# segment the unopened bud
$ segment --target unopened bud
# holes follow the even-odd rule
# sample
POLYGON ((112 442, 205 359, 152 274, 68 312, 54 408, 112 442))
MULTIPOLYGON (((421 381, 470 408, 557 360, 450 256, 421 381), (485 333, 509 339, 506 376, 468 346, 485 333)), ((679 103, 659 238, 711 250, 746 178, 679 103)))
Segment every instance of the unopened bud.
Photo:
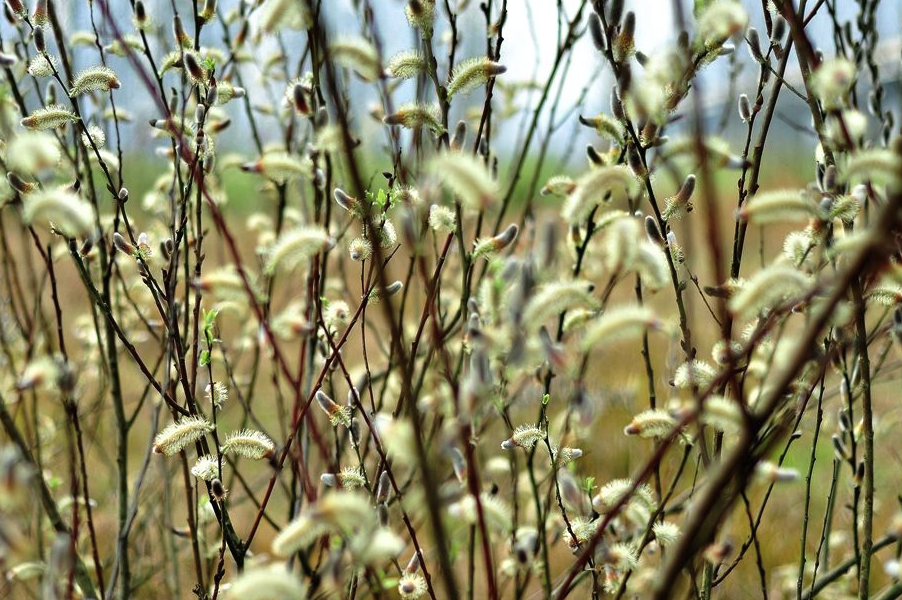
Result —
POLYGON ((763 62, 764 58, 762 53, 759 34, 756 28, 750 26, 747 31, 747 41, 750 53, 753 59, 759 62, 763 62))
POLYGON ((36 49, 39 53, 46 53, 46 41, 44 32, 43 27, 39 26, 35 26, 33 32, 34 41, 36 49))
POLYGON ((202 20, 207 21, 211 20, 215 16, 216 8, 216 0, 205 0, 203 8, 199 15, 202 20))
POLYGON ((210 488, 213 499, 219 502, 224 501, 227 495, 227 491, 224 487, 221 481, 217 477, 211 481, 210 488))
POLYGON ((316 392, 315 397, 319 405, 328 416, 331 424, 334 426, 341 424, 347 426, 351 425, 351 420, 350 416, 351 412, 350 408, 341 406, 334 402, 324 391, 320 389, 316 392))
POLYGON ((328 112, 325 107, 321 107, 317 111, 315 122, 317 128, 321 129, 329 124, 329 120, 330 120, 328 112))
POLYGON ((459 482, 462 483, 467 480, 467 467, 465 459, 463 455, 457 447, 451 447, 449 452, 454 473, 459 482))
POLYGON ((24 194, 30 192, 35 188, 35 184, 24 180, 14 172, 7 172, 7 179, 11 187, 20 193, 24 194))
POLYGON ((839 435, 835 434, 832 437, 832 442, 837 460, 844 461, 849 460, 850 456, 848 451, 846 448, 844 443, 839 435))
POLYGON ((865 477, 865 464, 863 460, 858 463, 854 474, 853 481, 853 487, 860 487, 865 477))
POLYGON ((206 81, 207 77, 207 72, 198 61, 197 57, 193 53, 185 52, 183 56, 184 65, 190 76, 195 80, 201 82, 206 81))
POLYGON ((772 44, 781 44, 787 29, 787 22, 782 16, 778 15, 772 21, 771 40, 772 44))
POLYGON ((825 168, 823 179, 823 191, 827 193, 833 193, 836 191, 838 179, 838 173, 835 165, 830 164, 825 168))
POLYGON ((311 111, 310 105, 307 100, 306 93, 302 84, 296 83, 292 89, 292 101, 295 111, 299 114, 305 116, 309 115, 311 111))
POLYGON ((148 19, 146 8, 142 0, 138 0, 135 5, 135 10, 134 14, 136 23, 140 25, 146 24, 148 19))
POLYGON ((390 483, 390 479, 387 470, 383 470, 380 476, 377 488, 376 501, 379 503, 385 503, 387 500, 391 490, 390 483))
POLYGON ((615 118, 621 121, 625 120, 625 114, 622 102, 620 98, 618 88, 617 86, 613 86, 611 92, 610 99, 611 111, 615 118))
POLYGON ((628 11, 624 17, 620 33, 620 36, 631 38, 633 38, 635 33, 636 19, 635 13, 632 11, 628 11))
POLYGON ((337 204, 346 211, 354 210, 358 204, 356 199, 352 197, 340 188, 334 188, 333 196, 337 204))
POLYGON ((466 121, 460 120, 455 127, 453 135, 450 141, 450 146, 452 150, 461 151, 464 147, 466 143, 467 127, 466 121))
POLYGON ((588 23, 590 33, 594 44, 597 50, 601 52, 606 52, 606 43, 602 27, 601 19, 598 15, 593 13, 589 16, 588 23))
POLYGON ((902 307, 898 306, 893 312, 893 320, 891 330, 893 335, 897 342, 902 342, 902 307))
POLYGON ((609 25, 614 25, 618 24, 622 16, 624 8, 624 0, 612 0, 609 4, 608 20, 607 21, 609 25))
POLYGON ((177 46, 190 47, 191 41, 186 31, 185 30, 181 18, 177 13, 173 20, 173 33, 175 42, 177 46))
POLYGON ((593 145, 589 144, 586 149, 586 153, 589 160, 591 164, 598 166, 604 166, 604 159, 600 156, 596 150, 593 145))
POLYGON ((661 233, 657 223, 654 217, 649 215, 645 218, 644 222, 646 234, 649 240, 662 247, 666 245, 666 243, 661 233))
POLYGON ((517 236, 519 229, 516 224, 510 224, 505 230, 493 238, 496 244, 496 249, 502 249, 512 243, 517 236))
POLYGON ((119 191, 117 196, 119 201, 123 203, 127 202, 127 201, 129 197, 129 192, 127 188, 123 187, 119 191))
POLYGON ((399 292, 403 287, 403 283, 400 281, 396 281, 386 286, 385 291, 385 297, 389 297, 399 292))
POLYGON ((743 93, 739 96, 738 103, 738 110, 740 118, 743 122, 747 123, 751 121, 752 116, 750 103, 749 99, 747 95, 743 93))
POLYGON ((641 178, 645 178, 648 173, 637 148, 631 144, 627 150, 627 162, 630 168, 637 177, 641 178))
POLYGON ((24 5, 21 0, 7 0, 6 5, 13 12, 18 15, 24 14, 26 10, 24 5))
POLYGON ((92 250, 97 236, 93 233, 88 235, 84 242, 79 250, 79 254, 83 257, 87 256, 92 250))
POLYGON ((135 248, 133 244, 128 241, 118 232, 113 232, 113 242, 115 247, 120 251, 124 253, 129 255, 133 254, 135 248))
POLYGON ((360 440, 360 425, 358 419, 352 416, 349 428, 348 429, 351 441, 355 447, 359 446, 360 440))

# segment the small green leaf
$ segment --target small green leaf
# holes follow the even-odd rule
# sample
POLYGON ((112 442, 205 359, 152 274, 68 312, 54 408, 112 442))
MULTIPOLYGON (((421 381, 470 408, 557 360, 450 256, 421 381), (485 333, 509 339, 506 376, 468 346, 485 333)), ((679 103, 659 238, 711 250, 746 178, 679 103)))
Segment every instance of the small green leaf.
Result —
POLYGON ((216 309, 212 309, 208 311, 204 311, 204 318, 205 328, 209 328, 213 326, 215 320, 218 315, 218 311, 216 309))
POLYGON ((211 357, 210 352, 207 348, 201 351, 200 356, 199 363, 200 361, 200 366, 205 366, 209 365, 211 361, 211 357))
POLYGON ((595 486, 595 477, 590 476, 585 478, 584 486, 586 493, 591 494, 595 486))
POLYGON ((547 393, 543 395, 542 400, 542 405, 543 405, 547 406, 550 400, 550 394, 547 394, 547 393))

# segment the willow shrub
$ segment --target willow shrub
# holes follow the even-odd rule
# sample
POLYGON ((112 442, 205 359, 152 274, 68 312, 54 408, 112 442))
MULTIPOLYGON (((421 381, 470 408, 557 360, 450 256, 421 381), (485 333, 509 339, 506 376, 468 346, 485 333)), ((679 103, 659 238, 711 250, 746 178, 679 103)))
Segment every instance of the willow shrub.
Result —
POLYGON ((89 30, 77 32, 60 19, 61 2, 7 0, 2 28, 2 306, 0 561, 6 573, 0 595, 11 598, 451 598, 682 597, 895 597, 899 596, 898 389, 898 346, 902 333, 902 267, 899 263, 902 145, 879 78, 875 2, 861 2, 856 22, 838 22, 835 3, 774 1, 753 9, 767 30, 750 27, 748 10, 733 0, 697 0, 691 13, 675 5, 675 44, 652 51, 636 45, 637 17, 616 0, 558 2, 556 24, 537 33, 557 41, 551 69, 532 82, 512 81, 504 38, 527 34, 509 29, 507 1, 350 2, 360 20, 353 33, 332 33, 333 2, 298 0, 144 3, 86 2, 89 30), (759 189, 779 98, 791 94, 808 107, 817 144, 803 188, 759 189), (704 117, 701 72, 717 61, 731 74, 731 121, 744 131, 744 144, 727 144, 704 117), (588 115, 585 89, 574 107, 563 106, 561 90, 586 86, 569 71, 572 52, 590 47, 613 82, 608 112, 588 115), (582 167, 548 168, 562 149, 549 140, 563 126, 595 137, 582 167), (814 49, 806 25, 833 21, 836 51, 814 49), (410 49, 387 57, 376 18, 410 39, 410 49), (462 34, 486 40, 482 55, 469 56, 462 34), (755 73, 750 90, 736 90, 740 68, 755 73), (518 143, 496 151, 495 139, 504 128, 518 143), (148 123, 128 121, 150 105, 157 116, 148 123), (802 85, 784 79, 800 69, 802 85))

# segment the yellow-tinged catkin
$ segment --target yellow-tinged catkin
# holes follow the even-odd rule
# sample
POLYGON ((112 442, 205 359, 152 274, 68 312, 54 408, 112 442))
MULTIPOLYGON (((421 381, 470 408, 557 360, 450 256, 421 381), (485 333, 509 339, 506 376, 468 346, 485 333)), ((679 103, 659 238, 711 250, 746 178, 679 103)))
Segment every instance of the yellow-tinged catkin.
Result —
POLYGON ((367 81, 373 81, 379 78, 381 74, 378 53, 372 43, 361 37, 349 37, 335 40, 329 46, 328 52, 331 59, 337 64, 355 71, 361 78, 367 81))
POLYGON ((638 560, 635 549, 629 544, 624 542, 618 542, 610 546, 607 550, 606 557, 607 561, 620 571, 635 570, 638 566, 638 560))
POLYGON ((426 594, 428 590, 428 586, 425 577, 421 574, 417 572, 405 572, 399 579, 397 588, 402 600, 417 600, 426 594))
POLYGON ((742 412, 738 404, 733 400, 720 396, 711 396, 704 401, 704 409, 700 417, 701 422, 719 431, 726 433, 736 433, 740 431, 743 425, 743 417, 742 412))
POLYGON ((61 159, 61 153, 59 145, 53 135, 45 132, 25 131, 16 136, 10 141, 5 153, 6 166, 9 170, 24 173, 31 173, 43 169, 56 167, 61 159))
POLYGON ((609 116, 604 114, 600 114, 594 117, 588 118, 580 116, 579 121, 584 125, 594 128, 597 134, 601 137, 619 144, 623 143, 623 127, 620 122, 609 116))
POLYGON ((810 86, 814 94, 821 102, 826 110, 836 108, 845 103, 845 99, 857 76, 857 68, 855 64, 844 58, 834 58, 822 62, 810 77, 810 86))
POLYGON ((271 600, 275 598, 282 600, 303 600, 307 599, 306 587, 300 577, 292 573, 283 564, 250 568, 241 573, 231 584, 226 593, 228 600, 271 600))
POLYGON ((488 208, 498 191, 497 184, 482 161, 468 153, 442 153, 431 160, 428 164, 426 170, 439 178, 446 187, 459 197, 465 207, 475 210, 482 210, 488 208))
POLYGON ((667 521, 659 521, 653 525, 652 530, 659 545, 666 548, 672 545, 679 537, 681 533, 679 526, 673 522, 667 521))
POLYGON ((397 52, 389 61, 387 68, 388 74, 392 77, 402 79, 407 79, 415 77, 426 70, 427 66, 426 60, 423 53, 414 49, 397 52))
POLYGON ((709 3, 699 16, 697 24, 698 35, 701 41, 707 46, 714 44, 720 44, 728 38, 744 31, 748 23, 748 14, 743 6, 738 2, 731 0, 723 0, 709 3))
POLYGON ((351 408, 348 406, 342 406, 337 403, 322 390, 318 390, 315 395, 318 404, 321 408, 328 416, 331 425, 335 427, 342 425, 349 428, 351 424, 351 408))
POLYGON ((428 217, 428 224, 434 230, 439 233, 450 233, 456 230, 456 213, 450 208, 434 204, 430 206, 428 217))
POLYGON ((812 236, 812 232, 808 230, 791 232, 785 239, 783 245, 783 253, 785 257, 791 261, 793 265, 800 266, 808 259, 812 257, 812 250, 818 241, 812 236))
POLYGON ((739 212, 740 218, 754 224, 760 224, 793 220, 807 220, 813 217, 820 216, 818 204, 806 197, 796 190, 779 190, 756 194, 745 203, 739 212))
POLYGON ((506 67, 490 60, 486 57, 476 57, 463 61, 454 67, 447 89, 448 98, 456 94, 468 92, 485 83, 492 77, 502 74, 506 71, 506 67))
POLYGON ((93 209, 91 205, 70 189, 63 187, 58 187, 34 191, 26 195, 23 206, 23 218, 26 223, 31 224, 38 222, 51 222, 53 227, 67 237, 76 237, 85 235, 90 231, 93 225, 93 209))
POLYGON ((420 30, 421 34, 424 38, 431 34, 433 28, 435 16, 435 0, 414 0, 416 1, 407 2, 405 8, 405 13, 409 23, 414 28, 420 30))
POLYGON ((218 459, 214 456, 208 454, 198 458, 195 464, 191 469, 191 474, 197 478, 206 481, 211 481, 219 476, 219 468, 218 459))
POLYGON ((313 512, 313 516, 317 517, 323 522, 338 532, 359 531, 375 524, 376 516, 368 496, 357 491, 341 490, 335 490, 324 494, 318 501, 313 512))
POLYGON ((325 524, 318 521, 307 513, 302 513, 286 525, 282 529, 273 540, 271 547, 274 555, 281 557, 287 557, 307 546, 326 531, 325 524))
POLYGON ((441 123, 441 111, 437 105, 429 103, 406 103, 399 107, 398 111, 383 118, 383 122, 389 125, 396 125, 411 129, 422 127, 427 127, 438 134, 445 130, 441 123))
POLYGON ((678 388, 687 389, 694 387, 701 389, 707 388, 712 382, 717 374, 717 369, 707 362, 697 359, 693 359, 683 363, 677 368, 674 376, 673 385, 678 388))
POLYGON ((403 551, 406 545, 403 539, 387 527, 379 526, 371 531, 360 531, 352 538, 349 548, 351 554, 359 564, 370 566, 376 566, 397 558, 403 551))
POLYGON ((631 423, 624 428, 625 435, 636 435, 643 438, 663 437, 669 434, 677 426, 677 421, 666 411, 659 409, 648 409, 638 414, 632 419, 631 423))
POLYGON ((860 251, 867 246, 873 243, 874 238, 870 231, 866 229, 860 229, 850 233, 836 237, 834 243, 826 250, 825 255, 828 260, 833 260, 845 254, 852 253, 860 251))
POLYGON ((764 309, 770 308, 787 299, 799 296, 810 290, 812 282, 810 277, 793 266, 785 264, 778 264, 769 267, 757 273, 740 288, 730 299, 728 305, 733 314, 744 317, 764 309))
POLYGON ((637 181, 628 167, 622 165, 601 167, 591 170, 578 180, 574 189, 563 206, 562 213, 564 218, 572 225, 577 225, 583 222, 597 205, 608 198, 613 191, 625 190, 627 194, 632 193, 635 188, 637 181))
POLYGON ((474 249, 472 254, 473 258, 484 257, 488 258, 507 247, 516 239, 519 229, 516 224, 511 224, 497 235, 485 238, 481 238, 474 243, 474 249))
POLYGON ((93 153, 93 147, 100 149, 104 147, 106 143, 106 133, 98 126, 93 124, 88 126, 86 131, 81 134, 81 140, 84 147, 93 153))
POLYGON ((528 450, 532 449, 537 443, 545 438, 546 434, 545 430, 532 425, 521 425, 516 428, 511 437, 501 443, 501 448, 507 450, 513 449, 518 447, 528 450))
MULTIPOLYGON (((613 480, 604 485, 599 492, 592 500, 593 506, 598 512, 603 514, 613 509, 629 493, 633 486, 633 480, 624 478, 613 480)), ((654 491, 646 484, 639 484, 633 492, 629 502, 639 504, 649 509, 655 508, 654 491)))
POLYGON ((195 416, 186 416, 168 426, 155 437, 153 448, 154 453, 170 456, 177 453, 190 444, 200 439, 209 432, 213 430, 213 425, 203 417, 195 416))
POLYGON ((859 181, 867 181, 879 185, 892 185, 898 187, 902 178, 900 178, 900 162, 899 155, 892 151, 885 149, 874 148, 860 151, 850 157, 843 170, 844 179, 848 182, 859 181))
POLYGON ((107 91, 120 88, 121 84, 113 70, 105 66, 101 65, 88 68, 78 73, 75 78, 69 91, 69 96, 74 98, 79 95, 93 91, 107 91))
POLYGON ((342 488, 350 490, 356 488, 363 487, 367 484, 364 472, 361 468, 351 466, 347 466, 337 473, 323 473, 320 477, 321 482, 328 487, 335 487, 340 484, 342 488))
POLYGON ((254 430, 246 429, 230 433, 227 437, 222 447, 222 453, 227 454, 231 453, 254 460, 258 460, 272 457, 274 452, 275 446, 271 439, 261 432, 254 430))
POLYGON ((258 24, 261 32, 268 34, 274 34, 284 29, 305 30, 311 27, 313 23, 313 19, 306 1, 292 0, 269 0, 261 5, 258 24))
POLYGON ((312 178, 314 173, 312 160, 307 156, 299 156, 282 151, 266 152, 258 161, 242 164, 241 169, 247 172, 258 173, 263 175, 280 184, 297 177, 312 178))
POLYGON ((20 123, 24 128, 35 130, 45 130, 54 129, 68 123, 74 122, 79 119, 75 113, 61 105, 51 105, 36 110, 28 116, 22 119, 20 123))
MULTIPOLYGON (((642 283, 650 290, 655 291, 660 289, 671 281, 669 266, 663 247, 645 238, 637 244, 635 260, 635 267, 642 279, 642 283)), ((677 256, 673 261, 681 262, 677 256)))
POLYGON ((573 179, 568 176, 562 175, 552 177, 548 180, 539 193, 544 196, 550 195, 562 197, 566 197, 576 189, 576 184, 573 179))
POLYGON ((583 347, 587 352, 599 345, 638 338, 649 329, 657 329, 662 325, 650 308, 643 306, 625 305, 611 308, 607 310, 597 319, 589 325, 583 339, 583 347))
POLYGON ((686 178, 679 191, 675 195, 665 199, 665 207, 662 213, 662 217, 665 221, 678 220, 684 217, 693 210, 693 206, 691 202, 691 198, 694 192, 696 179, 694 174, 690 174, 686 178))
POLYGON ((301 226, 282 233, 269 250, 265 270, 266 274, 273 274, 277 268, 289 270, 308 260, 320 251, 330 248, 335 242, 321 226, 301 226))
MULTIPOLYGON (((480 503, 485 521, 489 528, 505 532, 511 531, 512 525, 510 508, 498 496, 483 492, 480 496, 480 503)), ((468 495, 448 507, 449 514, 454 517, 471 524, 475 524, 479 521, 475 496, 468 495)))
POLYGON ((558 315, 566 310, 581 308, 595 309, 599 305, 591 293, 591 286, 585 281, 573 280, 575 281, 549 283, 539 289, 535 295, 531 297, 524 310, 523 321, 528 326, 536 330, 550 318, 558 315))
POLYGON ((756 477, 766 483, 773 483, 792 482, 798 479, 799 473, 795 469, 785 468, 768 461, 763 461, 756 465, 755 472, 756 477))
POLYGON ((894 307, 902 301, 902 286, 890 282, 886 283, 881 282, 870 291, 868 298, 878 304, 890 307, 894 307))
POLYGON ((57 69, 59 60, 54 55, 36 54, 31 60, 27 68, 27 72, 34 77, 51 77, 57 69))

